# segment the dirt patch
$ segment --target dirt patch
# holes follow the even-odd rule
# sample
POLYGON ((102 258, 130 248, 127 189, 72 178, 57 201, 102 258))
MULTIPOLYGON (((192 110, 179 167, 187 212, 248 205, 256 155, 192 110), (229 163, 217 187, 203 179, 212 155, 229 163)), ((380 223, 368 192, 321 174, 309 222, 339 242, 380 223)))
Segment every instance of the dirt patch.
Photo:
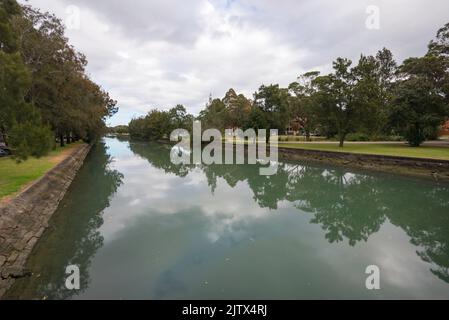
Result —
POLYGON ((58 154, 54 156, 51 156, 50 159, 49 159, 52 164, 56 165, 60 163, 66 159, 67 157, 71 155, 83 146, 83 144, 79 144, 79 145, 68 147, 58 154))

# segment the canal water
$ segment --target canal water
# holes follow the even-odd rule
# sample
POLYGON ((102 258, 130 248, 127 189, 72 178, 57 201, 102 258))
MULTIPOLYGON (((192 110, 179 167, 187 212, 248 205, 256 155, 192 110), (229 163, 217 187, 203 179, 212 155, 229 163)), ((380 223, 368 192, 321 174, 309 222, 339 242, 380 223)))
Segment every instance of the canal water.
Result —
POLYGON ((177 166, 169 161, 170 146, 107 138, 94 147, 52 220, 51 225, 29 260, 27 267, 33 274, 30 278, 18 279, 8 298, 55 299, 339 299, 353 298, 358 299, 449 298, 449 186, 425 180, 355 170, 303 162, 281 163, 277 174, 270 177, 259 176, 258 166, 245 165, 177 166), (65 268, 70 265, 78 265, 80 270, 80 290, 67 290, 65 268), (365 269, 373 264, 380 269, 380 290, 367 290, 365 269))

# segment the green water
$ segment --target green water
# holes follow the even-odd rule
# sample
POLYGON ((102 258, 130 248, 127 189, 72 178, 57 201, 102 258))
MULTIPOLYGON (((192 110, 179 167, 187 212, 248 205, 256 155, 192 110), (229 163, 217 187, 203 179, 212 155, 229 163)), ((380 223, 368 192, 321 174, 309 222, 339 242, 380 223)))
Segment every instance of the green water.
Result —
POLYGON ((295 299, 309 298, 344 299, 449 298, 449 186, 429 181, 320 165, 305 162, 281 163, 277 174, 270 177, 259 176, 258 166, 177 166, 170 163, 168 146, 124 141, 107 138, 93 149, 54 217, 48 230, 26 266, 34 273, 32 277, 18 280, 8 298, 59 299, 295 299), (65 267, 72 264, 79 265, 81 272, 81 290, 71 291, 65 288, 65 267), (380 268, 380 290, 366 290, 366 267, 374 264, 380 268))

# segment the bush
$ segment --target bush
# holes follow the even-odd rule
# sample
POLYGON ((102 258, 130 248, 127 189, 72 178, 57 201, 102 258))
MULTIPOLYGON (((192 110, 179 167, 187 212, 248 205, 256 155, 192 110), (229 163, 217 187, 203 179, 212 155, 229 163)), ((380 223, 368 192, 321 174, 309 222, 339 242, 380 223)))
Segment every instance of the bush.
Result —
POLYGON ((39 158, 47 154, 54 146, 54 138, 51 129, 47 126, 41 126, 28 122, 19 124, 15 124, 11 131, 9 141, 14 157, 18 160, 25 160, 30 156, 39 158))
POLYGON ((373 141, 384 141, 399 142, 404 140, 405 139, 401 136, 397 135, 380 135, 373 138, 373 141))
POLYGON ((362 133, 350 133, 352 134, 348 134, 346 138, 346 141, 370 141, 370 137, 366 134, 362 133))

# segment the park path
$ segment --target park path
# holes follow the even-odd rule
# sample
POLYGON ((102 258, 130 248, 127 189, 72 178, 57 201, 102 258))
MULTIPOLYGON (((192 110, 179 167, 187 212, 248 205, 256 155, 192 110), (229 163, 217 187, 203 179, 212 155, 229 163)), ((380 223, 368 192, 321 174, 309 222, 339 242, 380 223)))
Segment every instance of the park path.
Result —
MULTIPOLYGON (((373 144, 384 144, 399 145, 403 145, 407 143, 405 142, 387 141, 345 141, 345 144, 364 144, 368 145, 373 144)), ((337 141, 312 141, 308 142, 304 141, 279 141, 279 144, 287 143, 290 144, 339 144, 339 142, 337 141)), ((424 146, 430 146, 449 147, 449 140, 435 140, 433 141, 427 141, 422 144, 424 146)))

